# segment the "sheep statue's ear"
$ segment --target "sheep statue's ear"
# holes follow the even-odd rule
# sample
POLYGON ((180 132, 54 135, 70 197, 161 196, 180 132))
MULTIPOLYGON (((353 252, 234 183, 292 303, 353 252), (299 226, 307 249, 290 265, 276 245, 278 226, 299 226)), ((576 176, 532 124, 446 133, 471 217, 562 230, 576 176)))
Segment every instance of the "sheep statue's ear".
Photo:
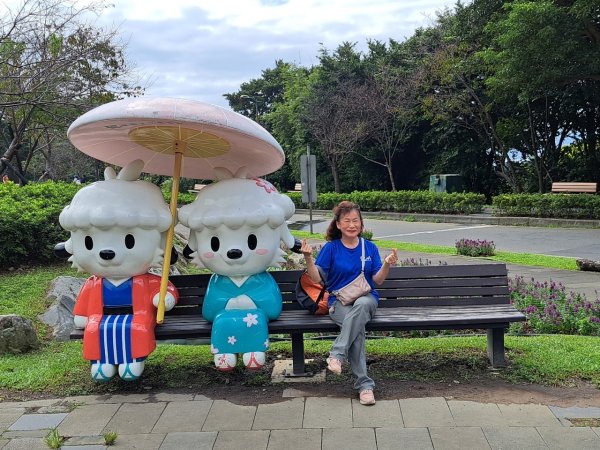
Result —
POLYGON ((65 241, 60 243, 56 244, 54 248, 54 255, 60 258, 69 258, 71 255, 66 249, 65 241))
POLYGON ((142 172, 144 165, 144 161, 139 159, 131 162, 126 165, 121 170, 117 176, 117 179, 129 181, 134 181, 138 179, 142 172))
POLYGON ((234 178, 234 174, 228 169, 223 167, 215 167, 213 170, 215 174, 216 179, 220 181, 227 179, 229 179, 234 178))
POLYGON ((117 176, 115 171, 112 167, 108 166, 110 167, 106 167, 104 171, 104 176, 105 180, 111 180, 116 179, 117 176))
POLYGON ((241 178, 246 179, 248 174, 248 170, 246 166, 241 166, 236 172, 234 176, 236 177, 234 178, 241 178))
POLYGON ((170 260, 170 265, 173 265, 177 262, 178 258, 178 253, 176 250, 174 246, 173 246, 171 251, 170 260))
POLYGON ((302 243, 299 239, 295 238, 294 239, 294 245, 289 250, 295 253, 300 254, 301 252, 302 243))
POLYGON ((190 259, 193 257, 191 256, 195 251, 188 245, 186 245, 183 250, 183 255, 186 259, 190 259))

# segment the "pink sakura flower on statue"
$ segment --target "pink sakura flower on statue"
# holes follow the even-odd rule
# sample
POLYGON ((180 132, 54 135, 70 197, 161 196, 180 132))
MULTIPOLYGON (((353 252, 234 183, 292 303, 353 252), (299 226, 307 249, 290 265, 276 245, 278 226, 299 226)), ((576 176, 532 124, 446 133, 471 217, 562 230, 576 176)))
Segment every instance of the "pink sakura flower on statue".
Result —
POLYGON ((250 327, 254 325, 258 325, 258 319, 257 321, 258 316, 259 315, 255 314, 248 313, 246 317, 242 319, 247 325, 247 327, 250 327))
POLYGON ((228 339, 228 343, 231 345, 235 345, 236 341, 237 343, 237 338, 236 340, 235 336, 229 336, 228 339))
POLYGON ((277 190, 271 183, 266 180, 258 178, 256 178, 255 181, 257 186, 262 187, 269 194, 272 192, 277 192, 277 190))
POLYGON ((211 353, 214 354, 218 354, 219 352, 218 348, 215 348, 211 343, 211 353))

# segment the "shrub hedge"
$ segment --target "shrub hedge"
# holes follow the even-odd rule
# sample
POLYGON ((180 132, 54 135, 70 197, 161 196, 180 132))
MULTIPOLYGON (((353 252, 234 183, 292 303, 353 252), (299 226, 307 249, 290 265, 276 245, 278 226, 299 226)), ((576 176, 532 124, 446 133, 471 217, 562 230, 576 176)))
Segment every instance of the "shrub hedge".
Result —
MULTIPOLYGON (((348 200, 358 204, 363 211, 385 211, 405 213, 469 214, 481 212, 485 204, 485 198, 483 194, 467 193, 437 193, 426 191, 398 191, 394 192, 380 191, 355 191, 349 194, 337 193, 322 193, 317 196, 317 201, 314 207, 321 210, 330 210, 341 201, 348 200)), ((301 202, 302 194, 295 192, 290 192, 286 194, 293 200, 296 207, 307 207, 301 202)))
MULTIPOLYGON (((52 260, 54 245, 68 238, 68 234, 57 224, 60 211, 68 204, 81 185, 60 182, 30 183, 22 187, 12 183, 0 183, 0 270, 16 265, 52 260)), ((399 191, 395 192, 375 191, 355 192, 349 194, 323 193, 318 195, 315 209, 330 210, 342 200, 350 200, 358 204, 365 211, 386 211, 408 213, 468 214, 481 212, 485 203, 484 195, 471 193, 435 193, 427 191, 399 191)), ((583 194, 512 194, 493 197, 494 214, 501 215, 596 219, 600 219, 600 196, 583 194)), ((183 191, 178 198, 180 205, 190 203, 197 196, 183 191)), ((301 200, 301 193, 289 192, 289 196, 298 208, 306 207, 301 200)), ((165 201, 169 202, 169 193, 164 191, 165 201)))
POLYGON ((16 265, 21 265, 28 263, 44 262, 53 258, 53 249, 55 244, 65 240, 69 235, 59 226, 58 217, 64 206, 68 204, 76 192, 82 186, 71 183, 61 183, 47 182, 29 184, 22 187, 13 183, 6 183, 0 184, 0 270, 16 265))
POLYGON ((495 215, 504 216, 538 217, 557 218, 586 219, 600 219, 600 195, 580 194, 504 194, 492 198, 492 205, 495 215))

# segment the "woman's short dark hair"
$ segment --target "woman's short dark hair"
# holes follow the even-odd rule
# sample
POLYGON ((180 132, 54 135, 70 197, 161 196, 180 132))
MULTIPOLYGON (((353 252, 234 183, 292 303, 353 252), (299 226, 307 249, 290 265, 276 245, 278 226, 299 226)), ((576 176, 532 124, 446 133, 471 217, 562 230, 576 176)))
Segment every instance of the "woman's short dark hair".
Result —
POLYGON ((362 236, 363 225, 363 221, 359 206, 351 201, 343 201, 333 208, 334 217, 327 229, 325 237, 327 241, 331 241, 335 239, 340 239, 342 236, 341 232, 336 223, 341 220, 342 216, 346 215, 352 211, 357 211, 360 219, 361 225, 361 230, 358 237, 362 236))

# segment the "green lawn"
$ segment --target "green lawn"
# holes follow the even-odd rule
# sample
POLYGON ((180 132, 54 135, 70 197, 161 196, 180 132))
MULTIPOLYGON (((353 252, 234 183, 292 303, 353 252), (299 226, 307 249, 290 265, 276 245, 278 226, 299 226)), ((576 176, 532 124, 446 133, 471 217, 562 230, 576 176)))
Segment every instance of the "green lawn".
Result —
MULTIPOLYGON (((527 253, 517 253, 497 251, 495 256, 484 258, 506 263, 569 270, 578 270, 576 263, 576 258, 540 255, 527 253)), ((421 244, 383 240, 375 240, 376 245, 380 248, 389 249, 394 248, 401 251, 420 253, 425 253, 435 255, 458 255, 455 247, 432 245, 421 244)), ((299 231, 293 231, 292 234, 300 239, 305 238, 322 239, 324 235, 299 231)))

